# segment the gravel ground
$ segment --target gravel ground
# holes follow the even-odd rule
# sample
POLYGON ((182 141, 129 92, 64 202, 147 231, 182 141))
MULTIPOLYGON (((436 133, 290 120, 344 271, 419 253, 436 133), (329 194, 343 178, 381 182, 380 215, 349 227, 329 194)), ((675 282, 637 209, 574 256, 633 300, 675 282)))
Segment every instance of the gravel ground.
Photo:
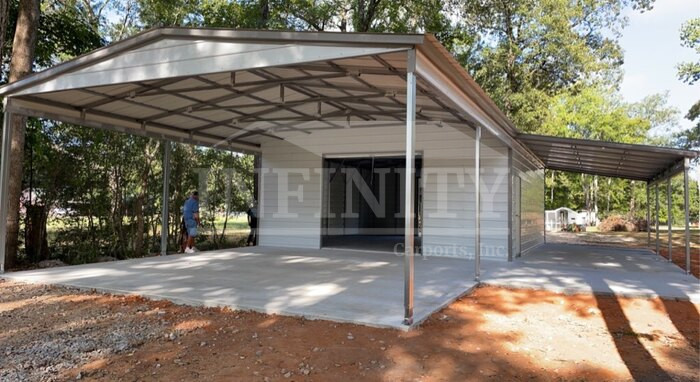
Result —
POLYGON ((165 312, 148 305, 144 300, 132 297, 115 297, 95 293, 91 294, 68 288, 30 285, 7 282, 2 282, 0 301, 0 376, 0 381, 53 381, 64 372, 95 360, 129 352, 161 334, 168 325, 168 321, 163 318, 165 312))

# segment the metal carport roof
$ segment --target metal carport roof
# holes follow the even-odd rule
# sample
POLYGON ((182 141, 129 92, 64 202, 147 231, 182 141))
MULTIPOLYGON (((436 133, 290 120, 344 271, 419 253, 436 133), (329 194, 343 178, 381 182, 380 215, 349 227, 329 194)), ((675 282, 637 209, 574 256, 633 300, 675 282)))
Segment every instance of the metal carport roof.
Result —
POLYGON ((504 114, 437 40, 431 34, 398 34, 266 31, 197 28, 157 28, 142 33, 0 88, 0 95, 11 101, 8 106, 17 113, 156 138, 246 152, 257 152, 262 139, 283 139, 290 134, 310 134, 315 129, 342 129, 356 123, 405 122, 407 52, 414 49, 417 82, 416 121, 442 123, 473 133, 477 125, 537 163, 537 159, 514 138, 518 132, 504 114))
POLYGON ((540 158, 548 169, 565 171, 651 182, 677 174, 683 171, 686 158, 697 158, 699 153, 694 151, 647 145, 618 143, 585 139, 570 138, 525 134, 519 134, 518 139, 522 142, 540 158))

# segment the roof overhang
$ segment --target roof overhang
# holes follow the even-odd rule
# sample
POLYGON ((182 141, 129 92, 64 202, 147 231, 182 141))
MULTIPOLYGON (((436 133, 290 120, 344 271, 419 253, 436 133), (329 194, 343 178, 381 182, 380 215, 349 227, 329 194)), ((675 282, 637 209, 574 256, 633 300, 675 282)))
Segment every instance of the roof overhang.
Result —
POLYGON ((0 96, 6 96, 8 110, 32 116, 163 139, 246 152, 257 152, 263 139, 285 139, 291 135, 311 134, 317 129, 337 129, 357 126, 405 123, 407 51, 416 50, 417 100, 416 122, 444 124, 471 134, 477 125, 541 166, 539 159, 513 137, 518 133, 502 112, 437 40, 430 34, 395 34, 261 31, 219 29, 161 28, 142 33, 0 88, 0 96))
POLYGON ((536 154, 540 157, 548 169, 643 181, 653 183, 673 176, 683 171, 690 159, 697 158, 699 153, 694 151, 646 145, 617 143, 584 139, 567 138, 525 134, 521 134, 517 137, 536 154))

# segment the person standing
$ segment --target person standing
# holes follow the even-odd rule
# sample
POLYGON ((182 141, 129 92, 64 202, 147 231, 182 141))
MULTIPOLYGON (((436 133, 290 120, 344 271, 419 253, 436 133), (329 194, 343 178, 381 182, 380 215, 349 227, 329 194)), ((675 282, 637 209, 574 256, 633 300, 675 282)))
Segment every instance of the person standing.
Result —
POLYGON ((194 191, 189 198, 185 201, 183 209, 183 215, 185 226, 187 233, 186 247, 184 251, 186 253, 193 253, 197 251, 194 245, 194 241, 197 235, 197 228, 201 223, 199 213, 199 201, 198 192, 194 191))
POLYGON ((246 245, 253 246, 257 245, 258 216, 257 207, 257 202, 254 202, 252 206, 247 210, 248 223, 250 228, 250 233, 248 237, 246 245))

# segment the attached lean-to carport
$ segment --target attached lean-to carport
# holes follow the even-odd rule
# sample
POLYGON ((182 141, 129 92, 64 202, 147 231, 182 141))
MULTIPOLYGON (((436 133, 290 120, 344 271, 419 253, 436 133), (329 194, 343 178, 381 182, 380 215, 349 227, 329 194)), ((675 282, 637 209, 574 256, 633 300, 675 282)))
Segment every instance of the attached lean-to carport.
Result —
MULTIPOLYGON (((646 193, 649 202, 651 188, 655 188, 655 251, 659 255, 659 184, 666 183, 667 190, 668 226, 668 260, 672 262, 672 225, 671 178, 682 173, 684 181, 685 253, 686 273, 690 273, 691 259, 689 204, 689 175, 690 161, 700 155, 695 151, 655 146, 607 142, 592 140, 521 134, 517 138, 527 145, 544 163, 547 169, 626 179, 647 182, 646 193)), ((647 203, 646 221, 651 222, 651 203, 647 203)), ((647 224, 647 233, 648 245, 651 246, 651 224, 647 224)))
MULTIPOLYGON (((499 141, 524 157, 537 158, 515 138, 517 132, 505 116, 433 36, 423 35, 320 33, 207 29, 161 28, 151 30, 0 88, 5 107, 0 190, 3 197, 0 207, 0 265, 5 254, 8 179, 10 136, 9 126, 12 115, 23 115, 155 138, 165 143, 164 160, 162 254, 167 253, 169 142, 179 142, 253 154, 261 152, 261 140, 285 140, 292 135, 302 136, 326 129, 348 129, 359 123, 405 125, 405 170, 408 175, 415 172, 416 124, 430 123, 461 131, 474 138, 475 145, 463 149, 474 153, 475 219, 473 232, 475 265, 463 268, 464 280, 480 279, 480 152, 482 135, 499 141)), ((403 271, 404 323, 414 324, 414 180, 407 176, 404 192, 406 196, 403 271)))

